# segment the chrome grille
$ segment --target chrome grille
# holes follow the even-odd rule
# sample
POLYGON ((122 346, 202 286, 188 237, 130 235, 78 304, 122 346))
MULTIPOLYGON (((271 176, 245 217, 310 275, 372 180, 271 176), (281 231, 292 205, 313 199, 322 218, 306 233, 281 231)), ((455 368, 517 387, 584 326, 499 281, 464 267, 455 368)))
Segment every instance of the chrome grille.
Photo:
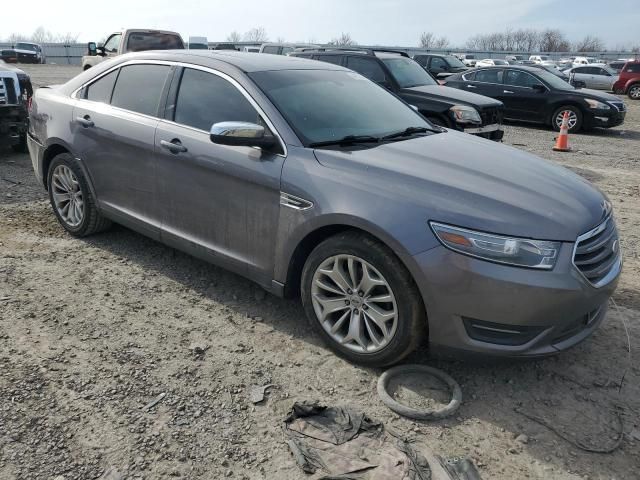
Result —
POLYGON ((4 80, 3 78, 0 78, 0 105, 6 105, 7 103, 7 91, 4 80))
POLYGON ((610 282, 619 272, 621 264, 621 255, 617 230, 613 219, 610 215, 602 224, 578 238, 574 250, 573 262, 576 267, 589 282, 597 288, 610 282))

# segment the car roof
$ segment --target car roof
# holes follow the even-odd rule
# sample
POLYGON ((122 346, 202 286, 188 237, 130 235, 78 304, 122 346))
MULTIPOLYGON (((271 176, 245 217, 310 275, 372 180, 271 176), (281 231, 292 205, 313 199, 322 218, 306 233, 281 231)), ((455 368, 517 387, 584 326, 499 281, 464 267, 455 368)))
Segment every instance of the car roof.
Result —
POLYGON ((541 68, 532 67, 521 65, 499 65, 495 66, 480 67, 474 70, 467 71, 462 74, 468 74, 480 70, 503 69, 507 68, 510 69, 519 70, 534 73, 538 73, 541 68))

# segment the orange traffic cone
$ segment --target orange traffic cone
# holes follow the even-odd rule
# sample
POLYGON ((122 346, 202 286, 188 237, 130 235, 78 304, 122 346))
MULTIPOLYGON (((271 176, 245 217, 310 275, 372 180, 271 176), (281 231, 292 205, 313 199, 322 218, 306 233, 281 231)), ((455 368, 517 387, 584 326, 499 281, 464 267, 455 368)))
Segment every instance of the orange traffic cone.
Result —
POLYGON ((556 144, 553 148, 554 151, 567 152, 571 151, 568 142, 568 130, 569 114, 565 110, 559 135, 556 140, 556 144))

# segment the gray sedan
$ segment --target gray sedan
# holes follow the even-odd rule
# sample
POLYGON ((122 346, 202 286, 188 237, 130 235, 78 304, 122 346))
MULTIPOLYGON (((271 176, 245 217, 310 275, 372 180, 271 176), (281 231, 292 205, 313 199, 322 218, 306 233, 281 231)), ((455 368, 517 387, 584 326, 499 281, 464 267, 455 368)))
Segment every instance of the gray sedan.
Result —
POLYGON ((586 88, 605 90, 610 91, 613 89, 613 84, 619 79, 619 74, 607 65, 597 65, 579 66, 565 70, 564 73, 569 76, 573 75, 575 80, 583 81, 586 88))
POLYGON ((361 364, 379 366, 398 362, 427 338, 431 347, 512 356, 536 356, 556 353, 586 339, 602 321, 622 267, 617 233, 609 202, 600 191, 575 174, 522 151, 430 124, 407 104, 363 76, 339 66, 296 58, 235 52, 169 51, 128 54, 104 62, 61 86, 39 89, 31 108, 29 148, 36 175, 48 191, 53 212, 66 232, 81 237, 103 231, 115 221, 157 240, 248 277, 277 296, 300 296, 311 325, 336 353, 361 364))

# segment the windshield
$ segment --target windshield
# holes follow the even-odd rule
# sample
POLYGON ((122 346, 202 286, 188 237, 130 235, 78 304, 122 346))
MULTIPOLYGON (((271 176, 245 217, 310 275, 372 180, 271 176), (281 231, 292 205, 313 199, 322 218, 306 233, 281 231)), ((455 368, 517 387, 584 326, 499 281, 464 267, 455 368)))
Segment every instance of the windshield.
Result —
POLYGON ((284 70, 257 72, 250 74, 251 78, 268 97, 294 130, 305 145, 341 139, 349 135, 368 135, 379 137, 413 127, 432 128, 420 115, 388 91, 354 72, 323 70, 284 70))
POLYGON ((28 50, 36 52, 37 50, 36 46, 32 44, 24 43, 17 43, 15 48, 18 49, 24 50, 28 50))
POLYGON ((549 72, 545 70, 540 70, 537 74, 540 78, 550 86, 555 89, 568 90, 574 90, 575 88, 567 82, 555 74, 549 72))
POLYGON ((128 40, 127 51, 134 52, 138 51, 157 50, 183 49, 184 47, 181 37, 175 34, 170 34, 158 32, 135 32, 130 34, 128 40))
POLYGON ((390 71, 392 75, 401 88, 406 88, 429 85, 438 85, 436 81, 417 63, 415 61, 405 57, 401 57, 397 58, 387 58, 383 59, 383 62, 390 71))
POLYGON ((443 57, 448 64, 452 67, 457 68, 467 68, 457 57, 453 56, 445 56, 447 57, 443 57))

